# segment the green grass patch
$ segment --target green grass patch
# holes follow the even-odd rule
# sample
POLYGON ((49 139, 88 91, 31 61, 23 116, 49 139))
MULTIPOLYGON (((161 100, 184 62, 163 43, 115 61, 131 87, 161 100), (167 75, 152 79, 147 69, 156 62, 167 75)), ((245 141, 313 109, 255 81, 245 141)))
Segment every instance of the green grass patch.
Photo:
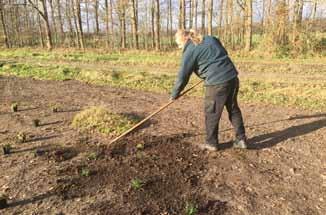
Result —
POLYGON ((31 77, 40 79, 59 80, 63 80, 76 79, 80 70, 76 68, 71 68, 59 66, 53 66, 51 65, 47 66, 37 65, 33 65, 18 63, 8 63, 1 67, 0 68, 0 74, 14 75, 20 77, 31 77))
MULTIPOLYGON (((50 52, 24 49, 22 50, 16 50, 0 51, 0 56, 4 56, 8 60, 0 62, 0 75, 13 75, 21 77, 31 77, 40 79, 57 80, 65 80, 74 79, 90 83, 101 85, 106 85, 155 92, 170 93, 177 74, 180 58, 180 52, 161 53, 140 51, 114 52, 109 53, 96 51, 89 51, 85 52, 70 50, 57 50, 50 52), (14 61, 25 59, 27 63, 18 63, 14 61), (62 64, 61 60, 66 61, 62 64)), ((254 58, 236 58, 235 63, 240 72, 241 76, 240 98, 242 101, 267 103, 285 106, 291 106, 314 110, 326 110, 326 90, 325 77, 326 69, 325 58, 294 59, 262 59, 254 58)), ((190 95, 203 96, 203 88, 198 87, 192 91, 190 95)), ((197 78, 192 77, 189 86, 195 82, 197 78)))
POLYGON ((86 109, 75 115, 72 122, 72 126, 77 129, 81 131, 87 131, 85 130, 93 131, 97 131, 103 134, 110 135, 118 135, 130 128, 136 123, 136 121, 122 115, 109 112, 106 108, 102 107, 91 107, 86 109))

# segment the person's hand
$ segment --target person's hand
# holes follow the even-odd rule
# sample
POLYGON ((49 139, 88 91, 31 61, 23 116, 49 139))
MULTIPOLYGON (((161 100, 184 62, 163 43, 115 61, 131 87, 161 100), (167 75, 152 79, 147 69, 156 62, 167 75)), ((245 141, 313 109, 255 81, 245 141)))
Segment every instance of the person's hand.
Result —
POLYGON ((176 98, 170 97, 169 100, 171 102, 176 100, 176 98))

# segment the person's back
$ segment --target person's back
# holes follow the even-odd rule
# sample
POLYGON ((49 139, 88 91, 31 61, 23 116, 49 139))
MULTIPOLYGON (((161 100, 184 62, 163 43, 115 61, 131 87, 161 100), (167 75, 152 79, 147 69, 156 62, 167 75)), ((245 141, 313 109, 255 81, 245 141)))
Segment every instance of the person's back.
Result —
POLYGON ((237 76, 237 72, 232 62, 228 56, 227 52, 221 43, 216 37, 210 36, 205 36, 202 41, 203 42, 194 47, 194 57, 196 60, 198 68, 195 69, 198 76, 205 79, 205 85, 214 85, 223 83, 237 76))

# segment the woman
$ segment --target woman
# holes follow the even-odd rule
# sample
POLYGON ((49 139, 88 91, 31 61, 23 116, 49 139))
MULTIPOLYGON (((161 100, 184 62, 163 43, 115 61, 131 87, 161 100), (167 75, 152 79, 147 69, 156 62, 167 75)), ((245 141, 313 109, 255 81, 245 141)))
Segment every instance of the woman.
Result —
POLYGON ((229 118, 235 130, 236 135, 236 139, 233 145, 236 148, 247 148, 245 131, 241 112, 237 100, 239 85, 238 73, 227 52, 221 43, 216 37, 208 36, 203 37, 195 32, 194 30, 179 30, 176 34, 176 42, 180 48, 183 48, 183 53, 181 67, 171 95, 172 100, 177 99, 181 92, 187 84, 192 73, 193 72, 199 77, 205 80, 205 113, 206 135, 206 144, 203 145, 204 148, 213 151, 218 150, 218 133, 219 123, 224 106, 226 106, 229 116, 229 118))

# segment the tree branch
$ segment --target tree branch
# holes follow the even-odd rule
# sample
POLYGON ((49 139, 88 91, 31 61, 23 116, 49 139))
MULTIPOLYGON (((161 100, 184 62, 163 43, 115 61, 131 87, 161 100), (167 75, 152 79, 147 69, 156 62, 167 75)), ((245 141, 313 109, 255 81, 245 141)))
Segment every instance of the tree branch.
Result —
POLYGON ((239 2, 242 0, 237 0, 238 5, 240 6, 242 10, 245 10, 244 4, 246 3, 242 2, 239 2))
POLYGON ((28 1, 32 7, 36 10, 37 10, 37 12, 41 15, 43 19, 46 19, 45 14, 31 1, 33 0, 28 0, 28 1))

